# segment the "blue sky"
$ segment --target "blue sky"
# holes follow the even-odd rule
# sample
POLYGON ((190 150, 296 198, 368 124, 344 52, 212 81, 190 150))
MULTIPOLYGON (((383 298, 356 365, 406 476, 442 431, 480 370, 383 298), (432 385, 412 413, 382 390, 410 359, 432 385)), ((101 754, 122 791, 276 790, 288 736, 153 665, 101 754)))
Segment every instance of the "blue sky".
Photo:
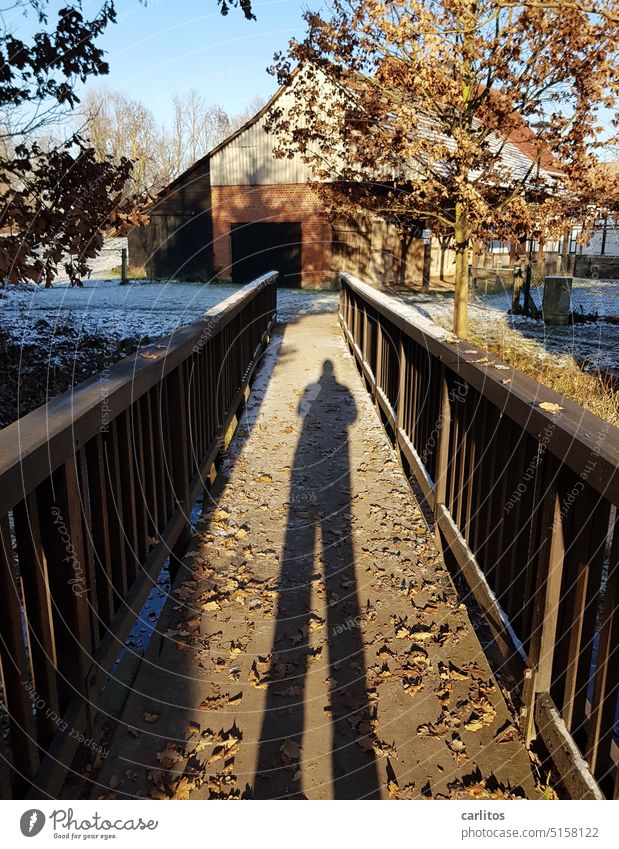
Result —
MULTIPOLYGON (((232 9, 226 17, 221 17, 216 0, 147 0, 147 6, 136 0, 116 0, 118 22, 110 26, 98 42, 107 52, 110 74, 87 83, 86 88, 103 86, 140 100, 151 109, 158 120, 169 121, 172 113, 172 97, 193 88, 199 90, 209 102, 221 105, 231 114, 240 112, 257 94, 266 99, 277 89, 276 79, 266 72, 276 51, 285 51, 291 37, 302 37, 305 31, 302 15, 306 8, 317 10, 328 6, 328 0, 252 0, 257 21, 247 21, 240 10, 232 9)), ((32 14, 25 21, 20 6, 6 15, 12 28, 22 35, 36 30, 32 14)), ((102 0, 82 0, 85 16, 94 16, 100 7, 102 0)), ((64 5, 63 0, 50 0, 49 9, 54 11, 64 5)), ((603 123, 609 122, 608 113, 601 111, 603 123)))
MULTIPOLYGON (((276 79, 265 72, 276 51, 285 49, 291 36, 300 37, 304 31, 302 12, 308 6, 315 9, 321 6, 320 0, 253 0, 257 21, 246 21, 240 9, 232 9, 226 18, 220 15, 216 0, 149 0, 145 7, 136 0, 117 0, 118 23, 109 27, 99 42, 106 51, 111 74, 95 82, 140 100, 152 109, 157 118, 167 120, 171 113, 172 95, 195 87, 211 102, 220 104, 231 113, 239 112, 255 95, 268 96, 277 89, 276 79)), ((90 13, 98 5, 96 0, 85 0, 85 10, 90 13)))

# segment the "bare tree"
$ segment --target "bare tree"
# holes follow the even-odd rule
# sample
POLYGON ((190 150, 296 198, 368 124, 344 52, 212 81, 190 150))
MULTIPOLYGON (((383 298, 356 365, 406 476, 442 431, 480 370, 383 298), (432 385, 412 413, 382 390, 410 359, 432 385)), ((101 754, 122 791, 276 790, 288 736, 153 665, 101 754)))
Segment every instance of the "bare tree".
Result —
POLYGON ((87 129, 87 136, 99 159, 109 157, 114 161, 120 161, 123 157, 133 162, 133 171, 126 192, 136 195, 144 195, 152 192, 159 182, 159 168, 155 155, 159 129, 151 111, 140 102, 129 98, 119 92, 96 89, 88 92, 84 99, 83 114, 87 129))
POLYGON ((101 160, 107 157, 119 162, 123 157, 133 162, 133 174, 126 193, 140 197, 156 193, 254 115, 263 106, 264 100, 256 96, 241 113, 231 117, 221 106, 209 103, 197 90, 191 89, 182 95, 175 95, 172 102, 172 118, 169 125, 157 122, 151 110, 141 103, 118 92, 93 89, 86 95, 81 120, 86 122, 86 135, 101 160))

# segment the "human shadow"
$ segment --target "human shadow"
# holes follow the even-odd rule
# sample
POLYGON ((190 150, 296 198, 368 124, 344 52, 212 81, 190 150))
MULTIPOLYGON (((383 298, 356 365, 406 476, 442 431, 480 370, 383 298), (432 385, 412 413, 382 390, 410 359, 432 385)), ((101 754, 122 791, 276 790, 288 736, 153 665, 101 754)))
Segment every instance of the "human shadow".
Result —
MULTIPOLYGON (((282 555, 275 635, 267 679, 268 685, 260 739, 254 791, 255 798, 302 798, 303 777, 300 762, 306 712, 305 692, 309 663, 324 664, 323 646, 310 647, 310 633, 325 626, 312 611, 312 583, 320 595, 322 585, 326 611, 328 667, 322 678, 329 678, 329 704, 319 707, 320 722, 331 731, 331 768, 334 799, 380 798, 376 761, 371 742, 371 712, 368 699, 359 602, 350 519, 351 493, 348 428, 357 417, 356 405, 349 389, 336 381, 331 361, 325 360, 319 381, 307 386, 297 408, 303 423, 292 470, 287 524, 282 555)), ((312 752, 303 752, 303 767, 311 771, 312 752)))

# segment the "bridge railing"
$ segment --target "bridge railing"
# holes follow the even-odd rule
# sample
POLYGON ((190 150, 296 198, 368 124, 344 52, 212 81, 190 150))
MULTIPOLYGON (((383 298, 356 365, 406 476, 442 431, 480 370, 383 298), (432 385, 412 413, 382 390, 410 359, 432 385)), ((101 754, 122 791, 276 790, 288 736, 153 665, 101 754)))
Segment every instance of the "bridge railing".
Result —
POLYGON ((277 272, 251 283, 205 315, 204 320, 182 328, 27 415, 0 432, 0 656, 2 667, 2 734, 0 738, 0 792, 3 798, 39 791, 54 795, 80 743, 91 748, 92 717, 102 688, 166 560, 182 549, 192 508, 209 475, 236 414, 245 399, 249 381, 275 320, 277 272))
POLYGON ((345 336, 407 471, 415 478, 434 513, 436 529, 447 558, 453 559, 486 617, 505 662, 516 677, 527 739, 539 734, 553 757, 571 795, 586 798, 618 798, 619 578, 619 430, 467 342, 453 338, 399 302, 342 273, 340 319, 345 336))

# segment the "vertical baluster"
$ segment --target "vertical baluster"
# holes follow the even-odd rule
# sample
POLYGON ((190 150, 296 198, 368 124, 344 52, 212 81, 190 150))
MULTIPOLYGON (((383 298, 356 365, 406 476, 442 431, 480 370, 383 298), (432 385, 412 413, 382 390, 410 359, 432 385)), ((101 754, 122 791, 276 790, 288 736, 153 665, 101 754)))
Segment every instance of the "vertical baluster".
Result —
POLYGON ((159 498, 157 488, 154 425, 152 413, 151 393, 147 392, 139 401, 141 428, 143 441, 144 461, 144 496, 148 522, 148 533, 150 537, 155 538, 161 528, 159 509, 159 498))
MULTIPOLYGON (((451 414, 451 435, 448 461, 449 469, 445 502, 453 518, 454 517, 458 494, 457 491, 457 471, 460 459, 461 419, 461 412, 457 407, 455 403, 452 399, 450 402, 451 414)), ((453 399, 453 382, 450 380, 449 392, 450 398, 453 399)))
POLYGON ((109 509, 107 492, 105 460, 102 435, 98 434, 86 444, 85 451, 89 482, 89 494, 91 505, 91 520, 97 606, 101 629, 111 623, 114 613, 114 600, 112 566, 112 556, 110 546, 110 534, 108 521, 109 509))
MULTIPOLYGON (((419 362, 420 380, 419 412, 418 415, 419 424, 418 429, 418 437, 419 445, 422 446, 422 451, 426 451, 430 434, 434 428, 434 423, 431 418, 436 414, 435 410, 431 409, 431 386, 428 377, 428 369, 427 352, 422 351, 419 362)), ((429 468, 430 477, 432 475, 429 468)))
POLYGON ((15 769, 10 775, 10 782, 17 798, 23 793, 25 781, 34 776, 39 763, 35 722, 33 712, 32 698, 29 693, 31 678, 23 635, 19 588, 14 559, 9 523, 6 516, 0 519, 0 594, 2 599, 3 609, 0 619, 0 657, 5 704, 9 722, 10 745, 15 769))
MULTIPOLYGON (((435 516, 439 512, 438 508, 445 505, 447 490, 447 484, 449 469, 449 449, 452 423, 447 372, 444 365, 441 369, 441 378, 440 425, 438 438, 435 489, 435 516)), ((437 542, 441 543, 437 524, 436 525, 437 542)))
POLYGON ((489 562, 486 574, 490 580, 497 598, 502 602, 504 593, 508 587, 508 583, 502 569, 505 559, 504 537, 507 525, 506 504, 509 496, 508 489, 509 476, 507 472, 513 455, 514 428, 510 419, 502 417, 500 421, 497 449, 498 459, 497 474, 493 487, 493 493, 489 512, 493 513, 493 526, 490 530, 488 542, 488 558, 489 562))
POLYGON ((136 449, 131 424, 131 412, 127 410, 121 414, 115 422, 117 429, 117 460, 118 464, 117 475, 117 491, 120 497, 122 529, 124 540, 126 576, 126 583, 127 589, 131 586, 139 570, 140 560, 138 545, 137 522, 137 501, 139 496, 135 478, 135 463, 134 456, 136 449))
POLYGON ((61 710, 74 694, 85 694, 87 676, 91 665, 92 649, 90 629, 88 596, 95 590, 87 584, 87 576, 84 570, 84 555, 79 490, 74 460, 69 460, 38 488, 38 503, 42 542, 47 561, 59 674, 58 691, 61 710))
POLYGON ((486 489, 486 482, 485 469, 487 461, 488 429, 488 420, 489 402, 480 394, 476 408, 477 412, 477 423, 475 432, 476 458, 475 476, 472 499, 472 509, 471 526, 469 539, 473 541, 469 543, 477 562, 481 563, 479 555, 481 544, 481 530, 483 526, 482 517, 482 511, 486 489))
POLYGON ((613 765, 612 752, 617 700, 619 689, 619 660, 617 656, 619 647, 619 527, 616 521, 614 531, 608 574, 605 588, 597 651, 596 666, 587 732, 586 756, 591 770, 600 783, 607 784, 613 765))
POLYGON ((470 406, 470 416, 468 446, 468 455, 466 465, 466 496, 464 500, 463 518, 461 528, 462 533, 471 551, 473 551, 473 535, 472 531, 473 513, 473 507, 476 494, 478 453, 476 436, 479 425, 479 412, 477 396, 471 397, 470 390, 465 399, 464 403, 470 406))
POLYGON ((495 518, 492 510, 494 490, 493 485, 495 480, 497 453, 497 447, 500 430, 501 418, 498 410, 488 402, 488 415, 487 438, 484 444, 484 468, 482 496, 480 507, 478 543, 476 554, 477 563, 485 574, 492 563, 488 556, 488 544, 493 523, 495 518))
POLYGON ((165 528, 173 511, 170 504, 169 489, 170 484, 165 453, 166 449, 167 413, 164 402, 165 396, 165 385, 162 380, 153 390, 153 395, 151 402, 153 417, 153 429, 155 452, 156 487, 158 499, 158 508, 161 532, 165 528))
POLYGON ((182 511, 186 519, 183 530, 172 551, 177 557, 176 564, 171 560, 171 570, 178 564, 178 558, 184 551, 188 542, 191 516, 191 508, 189 488, 188 431, 188 416, 185 373, 183 368, 179 367, 169 374, 167 378, 167 394, 168 414, 173 411, 176 424, 173 437, 170 433, 168 466, 171 474, 176 507, 182 511))
POLYGON ((385 379, 384 368, 386 364, 383 354, 383 330, 381 317, 377 314, 375 328, 376 351, 375 377, 377 388, 381 388, 387 397, 389 397, 388 386, 385 379))
MULTIPOLYGON (((37 501, 34 493, 16 506, 13 512, 16 543, 19 560, 19 569, 23 589, 25 622, 29 636, 30 658, 33 674, 34 689, 52 711, 59 715, 59 706, 57 686, 57 665, 56 644, 52 618, 52 610, 47 563, 42 544, 37 501)), ((37 728, 43 745, 48 744, 57 728, 51 716, 44 710, 37 712, 37 728)))
POLYGON ((460 439, 457 451, 457 461, 458 467, 455 479, 455 513, 453 517, 457 527, 462 532, 463 528, 462 517, 466 507, 466 494, 465 489, 468 453, 470 440, 469 429, 469 408, 465 401, 458 400, 458 396, 454 391, 454 404, 458 411, 458 418, 461 422, 460 431, 460 439))
POLYGON ((547 454, 542 471, 545 484, 543 488, 541 511, 541 526, 537 562, 537 577, 533 603, 531 631, 528 652, 534 672, 527 688, 524 701, 526 714, 525 733, 528 741, 534 736, 534 714, 536 693, 550 692, 552 676, 559 606, 565 550, 561 505, 556 482, 558 463, 547 454))
POLYGON ((76 456, 76 465, 80 497, 80 510, 82 518, 82 527, 84 558, 84 565, 89 589, 88 598, 90 613, 91 641, 94 651, 98 645, 100 637, 100 623, 98 611, 98 601, 96 589, 96 574, 94 558, 94 548, 92 528, 92 518, 90 506, 90 485, 88 477, 86 454, 85 450, 80 450, 76 456))
POLYGON ((139 565, 144 565, 150 547, 148 540, 150 533, 147 507, 148 503, 146 488, 145 424, 143 420, 141 403, 139 399, 132 404, 129 414, 129 422, 133 454, 132 458, 135 487, 135 499, 137 555, 139 565))
POLYGON ((414 446, 418 453, 422 447, 420 439, 421 434, 419 410, 420 409, 421 389, 422 380, 421 377, 421 362, 419 345, 412 341, 412 364, 411 375, 412 379, 411 396, 411 439, 414 446))
POLYGON ((114 597, 114 610, 117 610, 126 594, 128 586, 127 577, 127 567, 125 539, 125 528, 123 516, 123 503, 121 475, 119 457, 119 420, 114 420, 110 425, 109 431, 103 435, 103 452, 106 498, 108 509, 108 526, 111 563, 111 569, 114 597))
POLYGON ((569 730, 579 737, 575 724, 584 720, 586 712, 586 694, 590 673, 596 615, 598 606, 605 546, 609 523, 610 505, 586 488, 581 492, 573 506, 570 527, 570 544, 568 550, 561 611, 563 615, 560 624, 556 655, 559 674, 555 676, 553 697, 569 730))
POLYGON ((195 408, 196 430, 196 457, 197 465, 200 465, 206 454, 208 449, 208 443, 206 439, 206 418, 205 414, 206 404, 206 371, 205 352, 203 347, 194 357, 194 366, 196 386, 196 403, 195 408))
POLYGON ((504 600, 505 609, 517 633, 517 618, 522 608, 522 569, 526 561, 528 546, 530 517, 532 513, 525 507, 532 502, 531 491, 533 487, 530 481, 524 481, 523 477, 531 461, 529 453, 531 439, 525 431, 521 431, 516 452, 511 465, 507 495, 508 502, 513 498, 513 506, 508 510, 506 519, 508 526, 510 543, 504 568, 507 576, 507 583, 504 600), (524 493, 519 490, 520 484, 526 487, 524 493))
POLYGON ((408 377, 409 370, 408 365, 404 334, 400 333, 398 348, 398 386, 396 406, 396 430, 401 429, 407 434, 406 408, 408 377))

